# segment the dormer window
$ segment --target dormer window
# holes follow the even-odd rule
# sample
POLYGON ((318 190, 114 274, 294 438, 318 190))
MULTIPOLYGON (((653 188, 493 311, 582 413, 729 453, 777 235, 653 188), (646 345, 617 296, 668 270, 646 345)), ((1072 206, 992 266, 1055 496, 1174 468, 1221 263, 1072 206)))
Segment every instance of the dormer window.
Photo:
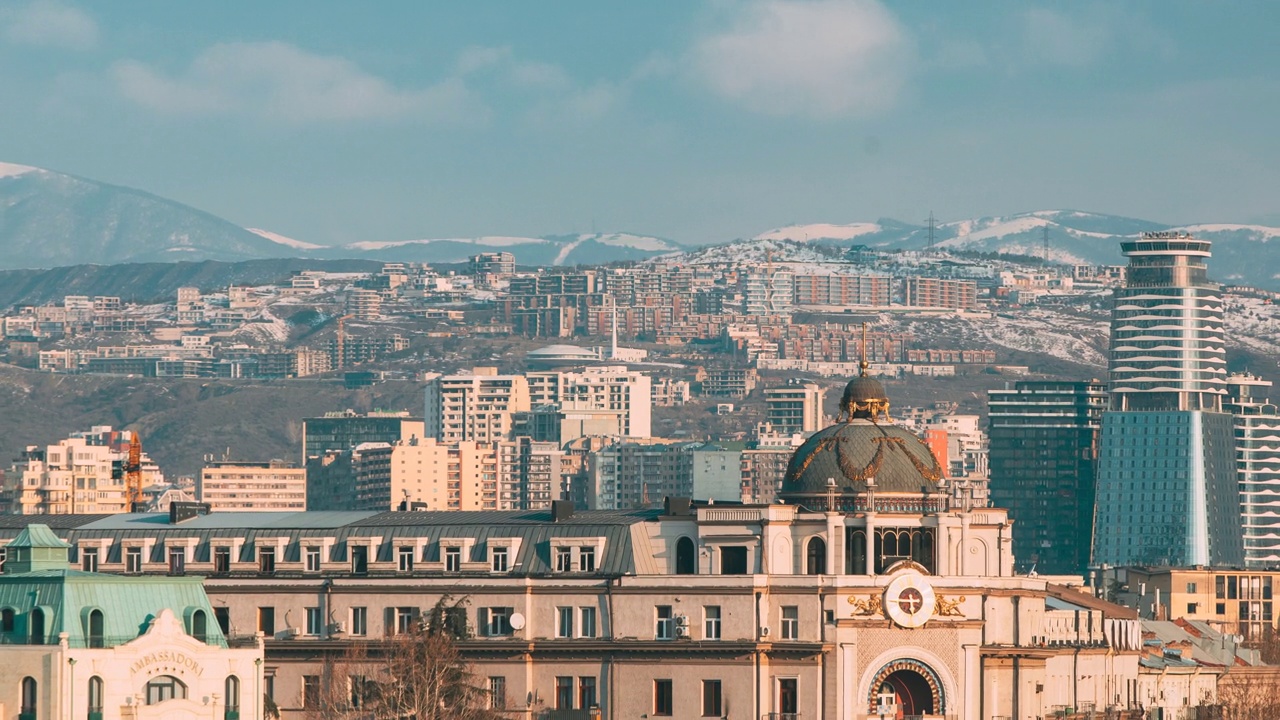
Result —
POLYGON ((579 572, 594 572, 596 567, 595 558, 595 547, 581 547, 579 554, 579 572))
POLYGON ((276 555, 276 551, 274 547, 258 547, 259 573, 270 574, 275 573, 276 555))
POLYGON ((461 558, 461 548, 456 546, 453 546, 444 548, 444 554, 445 572, 455 573, 460 572, 461 558))
POLYGON ((505 547, 494 547, 491 552, 492 572, 507 572, 509 569, 509 548, 505 547))
POLYGON ((129 574, 141 574, 142 570, 142 548, 135 546, 125 548, 125 572, 129 574))
POLYGON ((170 575, 185 575, 186 547, 170 547, 168 553, 168 571, 170 575))
POLYGON ((95 547, 83 547, 81 550, 81 559, 82 571, 87 572, 95 573, 98 571, 99 559, 99 549, 95 547))
POLYGON ((216 574, 227 574, 230 572, 231 560, 231 548, 226 546, 222 546, 214 548, 213 565, 213 572, 216 574))
POLYGON ((555 551, 555 570, 558 572, 572 572, 572 548, 568 547, 557 547, 555 551))
POLYGON ((397 548, 397 570, 403 573, 412 572, 414 564, 414 548, 411 546, 402 546, 397 548))
POLYGON ((320 572, 321 568, 321 548, 313 546, 304 548, 305 564, 305 572, 320 572))

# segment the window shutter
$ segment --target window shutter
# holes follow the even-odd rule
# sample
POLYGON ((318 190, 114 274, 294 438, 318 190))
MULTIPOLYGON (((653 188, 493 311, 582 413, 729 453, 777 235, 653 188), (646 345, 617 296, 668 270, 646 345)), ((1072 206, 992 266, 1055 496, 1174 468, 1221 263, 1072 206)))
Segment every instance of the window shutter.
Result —
POLYGON ((489 608, 478 608, 477 634, 481 636, 487 636, 490 634, 489 629, 489 608))

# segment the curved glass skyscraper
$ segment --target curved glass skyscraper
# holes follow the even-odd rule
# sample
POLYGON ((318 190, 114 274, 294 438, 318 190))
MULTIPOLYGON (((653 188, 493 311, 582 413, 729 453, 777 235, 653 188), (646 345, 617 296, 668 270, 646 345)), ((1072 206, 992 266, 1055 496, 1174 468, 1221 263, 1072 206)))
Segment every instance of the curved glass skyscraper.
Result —
POLYGON ((1122 250, 1129 259, 1125 286, 1115 292, 1111 328, 1110 378, 1111 408, 1102 418, 1092 563, 1115 565, 1243 565, 1243 552, 1232 418, 1223 408, 1226 377, 1221 288, 1207 278, 1205 261, 1210 255, 1210 243, 1181 233, 1161 231, 1123 242, 1122 250))

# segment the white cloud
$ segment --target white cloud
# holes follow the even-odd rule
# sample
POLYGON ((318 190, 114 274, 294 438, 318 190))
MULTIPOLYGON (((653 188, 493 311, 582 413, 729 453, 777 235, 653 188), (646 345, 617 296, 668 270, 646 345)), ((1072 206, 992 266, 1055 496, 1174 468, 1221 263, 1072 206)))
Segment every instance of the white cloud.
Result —
POLYGON ((15 43, 37 46, 44 46, 75 50, 86 50, 96 46, 99 35, 97 23, 91 16, 76 7, 53 0, 35 0, 29 4, 7 8, 0 8, 0 26, 6 39, 15 43))
POLYGON ((512 55, 511 47, 500 47, 470 46, 461 52, 456 63, 457 73, 464 75, 491 68, 509 61, 512 55))
POLYGON ((876 0, 758 0, 746 6, 729 31, 702 39, 693 49, 692 67, 695 73, 713 92, 757 112, 781 116, 803 115, 823 118, 874 114, 894 105, 905 81, 913 56, 910 39, 891 13, 876 0))
POLYGON ((421 117, 457 119, 481 112, 461 78, 453 78, 424 89, 400 89, 383 79, 366 72, 342 57, 317 55, 282 42, 255 43, 226 43, 212 46, 196 57, 186 71, 173 77, 137 61, 119 61, 110 68, 117 91, 130 100, 158 113, 179 115, 244 114, 290 123, 421 117))

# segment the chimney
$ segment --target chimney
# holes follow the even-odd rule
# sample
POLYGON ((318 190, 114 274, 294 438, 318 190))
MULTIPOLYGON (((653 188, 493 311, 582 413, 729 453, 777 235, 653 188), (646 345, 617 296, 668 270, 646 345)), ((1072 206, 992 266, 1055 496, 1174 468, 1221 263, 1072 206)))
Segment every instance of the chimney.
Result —
POLYGON ((573 517, 574 511, 574 506, 572 501, 560 500, 552 501, 551 510, 551 516, 552 522, 560 522, 573 517))

